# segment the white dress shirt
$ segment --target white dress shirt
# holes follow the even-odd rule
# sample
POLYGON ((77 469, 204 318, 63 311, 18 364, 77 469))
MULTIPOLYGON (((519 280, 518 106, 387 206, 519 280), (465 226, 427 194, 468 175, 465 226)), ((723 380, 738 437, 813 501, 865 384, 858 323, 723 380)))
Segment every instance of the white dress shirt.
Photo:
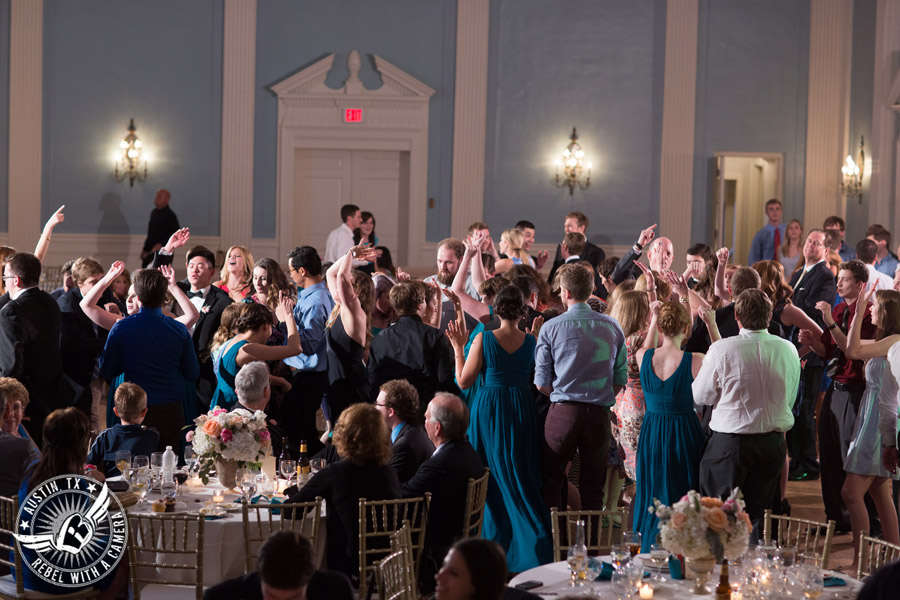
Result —
POLYGON ((722 339, 711 345, 692 387, 695 405, 713 405, 710 427, 714 432, 740 434, 756 434, 790 430, 794 423, 791 408, 796 398, 801 368, 797 350, 791 343, 764 330, 748 330, 742 328, 738 336, 722 339))
MULTIPOLYGON (((198 311, 202 311, 203 306, 212 286, 208 285, 200 290, 202 296, 197 296, 189 297, 189 301, 196 307, 198 311)), ((189 332, 193 335, 197 325, 196 321, 189 332)), ((186 293, 190 294, 192 293, 189 289, 186 293)))
MULTIPOLYGON (((329 235, 326 241, 326 248, 324 261, 331 262, 335 262, 346 254, 352 248, 356 245, 354 242, 354 233, 346 223, 342 223, 339 227, 333 230, 329 235)), ((353 267, 365 266, 367 262, 353 259, 352 264, 353 267)))
POLYGON ((900 342, 892 345, 887 354, 887 364, 882 379, 882 388, 879 397, 879 429, 885 447, 895 447, 897 442, 898 409, 900 409, 900 342))
POLYGON ((867 293, 874 286, 876 281, 879 282, 877 290, 893 290, 893 278, 879 271, 872 265, 866 265, 869 275, 868 281, 865 287, 864 293, 867 293))

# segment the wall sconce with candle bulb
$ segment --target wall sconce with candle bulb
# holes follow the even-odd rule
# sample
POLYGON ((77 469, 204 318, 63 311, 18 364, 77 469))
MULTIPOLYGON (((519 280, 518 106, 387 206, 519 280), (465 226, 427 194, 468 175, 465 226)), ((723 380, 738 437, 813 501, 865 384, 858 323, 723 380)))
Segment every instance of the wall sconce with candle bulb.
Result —
POLYGON ((863 173, 865 164, 864 143, 864 139, 861 135, 859 154, 855 162, 851 155, 847 155, 844 163, 841 169, 842 175, 841 193, 846 198, 857 196, 858 201, 861 205, 863 192, 863 173))
POLYGON ((132 188, 135 180, 142 181, 146 179, 148 175, 147 160, 142 158, 143 148, 142 142, 136 134, 136 128, 133 117, 128 125, 128 133, 120 143, 120 154, 115 161, 114 180, 120 182, 127 178, 132 188))
POLYGON ((570 137, 571 141, 562 152, 562 158, 556 160, 556 174, 553 180, 557 188, 568 187, 571 196, 576 186, 583 190, 587 189, 590 185, 590 179, 592 163, 584 161, 584 153, 581 147, 577 142, 578 138, 576 128, 574 127, 570 137), (582 180, 582 176, 585 166, 587 170, 587 177, 582 180), (561 176, 560 172, 560 166, 564 168, 561 176))

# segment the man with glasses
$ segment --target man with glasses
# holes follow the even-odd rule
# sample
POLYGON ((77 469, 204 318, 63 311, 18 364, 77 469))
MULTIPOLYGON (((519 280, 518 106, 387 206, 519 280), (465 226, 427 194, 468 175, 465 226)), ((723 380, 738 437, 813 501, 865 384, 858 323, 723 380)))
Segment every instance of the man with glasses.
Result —
MULTIPOLYGON (((814 413, 816 400, 824 374, 824 362, 818 357, 811 353, 801 373, 801 384, 802 394, 794 407, 795 421, 794 427, 787 433, 788 450, 791 458, 790 469, 790 479, 799 481, 819 478, 819 467, 816 455, 814 413)), ((837 293, 835 279, 825 260, 828 250, 825 244, 826 233, 820 229, 812 229, 808 234, 803 250, 805 266, 793 274, 790 284, 794 291, 791 302, 802 310, 821 327, 825 328, 822 315, 815 305, 820 302, 832 303, 837 293)), ((797 331, 792 338, 797 342, 797 331)))
POLYGON ((48 294, 38 287, 41 271, 41 263, 37 257, 28 253, 16 253, 7 259, 3 267, 3 280, 11 299, 0 310, 0 376, 17 378, 28 390, 30 402, 26 408, 25 428, 37 445, 41 446, 43 421, 52 410, 68 406, 74 397, 74 392, 64 379, 59 350, 61 315, 57 302, 48 294))

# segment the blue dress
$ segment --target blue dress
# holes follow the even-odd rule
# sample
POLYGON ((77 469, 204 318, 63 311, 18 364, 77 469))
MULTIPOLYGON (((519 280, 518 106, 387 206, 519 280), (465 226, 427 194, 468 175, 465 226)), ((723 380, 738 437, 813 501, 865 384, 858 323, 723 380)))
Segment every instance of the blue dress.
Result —
POLYGON ((882 464, 883 439, 878 426, 879 418, 879 399, 884 395, 888 397, 896 396, 898 392, 896 382, 890 371, 887 357, 877 357, 868 360, 865 367, 866 389, 858 410, 853 436, 848 449, 848 453, 844 460, 844 468, 845 472, 868 476, 886 477, 897 480, 900 475, 887 471, 882 464))
POLYGON ((237 363, 237 358, 240 348, 247 344, 249 340, 242 340, 232 344, 222 355, 217 376, 217 387, 213 396, 210 407, 211 409, 219 407, 230 409, 237 401, 237 397, 235 389, 235 378, 240 367, 237 363))
POLYGON ((646 409, 639 436, 636 466, 636 495, 634 503, 634 530, 642 533, 642 552, 649 552, 658 534, 658 518, 647 511, 655 498, 670 506, 692 489, 699 490, 699 465, 705 438, 694 407, 691 385, 693 381, 691 353, 685 352, 680 365, 670 377, 663 381, 653 372, 652 359, 655 349, 645 351, 640 368, 640 379, 643 390, 646 409))
POLYGON ((484 521, 483 536, 500 544, 506 552, 508 567, 511 572, 520 572, 552 561, 549 512, 542 499, 539 451, 539 427, 534 398, 529 386, 534 368, 535 338, 527 334, 522 345, 513 353, 506 352, 490 330, 482 334, 484 382, 472 399, 468 437, 486 467, 491 469, 484 521))

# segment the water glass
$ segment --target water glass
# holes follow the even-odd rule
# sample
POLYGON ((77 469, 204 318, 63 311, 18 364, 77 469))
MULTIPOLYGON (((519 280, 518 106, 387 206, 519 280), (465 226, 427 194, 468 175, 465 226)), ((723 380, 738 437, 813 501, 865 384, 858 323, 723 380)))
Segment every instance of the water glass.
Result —
POLYGON ((617 570, 612 573, 611 578, 611 583, 617 597, 621 600, 632 600, 634 589, 631 580, 631 575, 624 570, 617 570))
POLYGON ((165 476, 161 473, 159 474, 160 488, 160 492, 163 497, 174 497, 177 492, 177 483, 174 475, 165 476))
POLYGON ((291 486, 291 481, 297 471, 297 461, 290 459, 282 459, 280 462, 280 470, 281 474, 288 482, 287 486, 291 486))
POLYGON ((326 466, 326 461, 322 458, 315 458, 310 460, 310 468, 311 474, 316 474, 326 466))
POLYGON ((577 587, 584 578, 583 575, 585 573, 588 560, 585 548, 580 549, 574 545, 569 547, 567 555, 567 563, 570 571, 571 577, 569 584, 570 587, 577 587))
POLYGON ((126 450, 120 450, 115 453, 115 462, 116 466, 122 475, 124 476, 127 469, 131 466, 132 462, 132 456, 130 451, 126 450))
POLYGON ((629 549, 631 557, 633 557, 640 553, 642 545, 642 535, 640 532, 632 531, 626 531, 622 533, 622 543, 627 545, 629 549))
POLYGON ((797 558, 797 548, 794 546, 782 546, 779 551, 780 557, 783 564, 785 568, 789 568, 796 564, 797 558))
POLYGON ((650 554, 650 562, 656 569, 656 573, 651 581, 659 583, 665 581, 665 579, 662 575, 662 569, 668 560, 669 552, 661 544, 652 544, 650 554))
POLYGON ((149 469, 150 459, 148 456, 144 455, 133 456, 131 466, 136 469, 140 469, 145 471, 145 472, 149 469))
POLYGON ((193 449, 192 445, 189 444, 184 447, 184 460, 188 467, 188 473, 189 475, 194 473, 199 461, 199 457, 198 457, 193 449))
POLYGON ((141 470, 135 470, 135 472, 131 482, 131 491, 137 496, 139 504, 143 504, 149 490, 150 484, 149 476, 141 470))
POLYGON ((249 504, 257 489, 256 476, 252 471, 248 470, 243 473, 243 475, 240 481, 241 491, 245 502, 249 504))
POLYGON ((150 466, 153 473, 157 473, 162 470, 163 460, 163 452, 155 452, 151 454, 150 461, 150 466))
POLYGON ((610 558, 613 565, 617 571, 620 570, 630 562, 631 556, 629 548, 626 544, 615 544, 611 546, 610 558))

